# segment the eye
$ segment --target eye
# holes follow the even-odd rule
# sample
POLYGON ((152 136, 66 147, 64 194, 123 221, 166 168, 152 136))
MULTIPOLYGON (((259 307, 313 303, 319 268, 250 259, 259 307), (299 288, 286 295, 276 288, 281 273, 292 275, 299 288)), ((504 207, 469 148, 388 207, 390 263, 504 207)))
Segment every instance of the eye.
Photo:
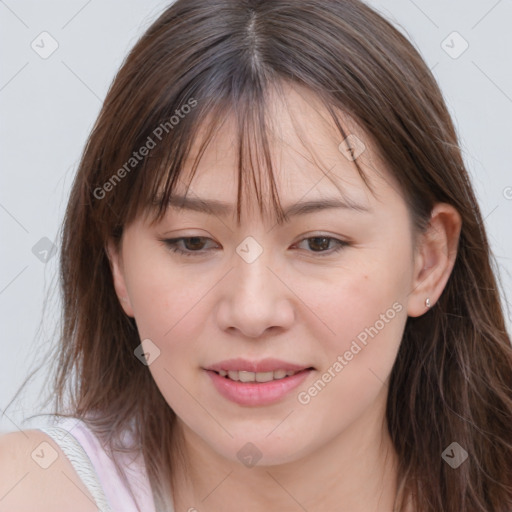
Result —
POLYGON ((349 243, 345 241, 332 237, 320 235, 317 236, 304 238, 300 243, 306 242, 308 247, 314 250, 307 252, 312 252, 317 254, 321 257, 331 255, 339 251, 345 247, 349 245, 349 243), (336 244, 331 250, 327 250, 332 243, 336 244))
POLYGON ((164 239, 162 240, 170 250, 181 255, 188 256, 196 256, 203 255, 205 251, 204 250, 205 241, 212 240, 206 237, 193 236, 195 237, 185 237, 170 239, 164 239), (179 243, 184 242, 185 249, 179 248, 179 243))
MULTIPOLYGON (((215 249, 204 249, 207 242, 212 240, 206 237, 195 236, 193 237, 183 237, 171 239, 164 239, 160 240, 173 252, 188 257, 204 256, 208 252, 215 249)), ((325 256, 330 255, 339 251, 350 244, 347 242, 333 237, 318 235, 318 236, 303 238, 297 245, 306 242, 308 247, 313 250, 306 252, 311 252, 320 256, 325 256), (335 246, 328 250, 331 243, 335 246)))

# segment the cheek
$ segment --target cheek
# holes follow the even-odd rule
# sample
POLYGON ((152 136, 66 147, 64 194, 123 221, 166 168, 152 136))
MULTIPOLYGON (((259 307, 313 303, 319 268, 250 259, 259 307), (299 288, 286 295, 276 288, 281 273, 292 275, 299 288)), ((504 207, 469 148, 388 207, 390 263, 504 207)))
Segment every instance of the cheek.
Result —
POLYGON ((186 386, 190 390, 190 378, 198 374, 202 356, 205 350, 204 343, 206 326, 212 306, 211 301, 212 291, 219 282, 224 272, 208 271, 205 266, 201 266, 202 271, 196 270, 193 265, 178 266, 165 251, 156 251, 153 245, 150 251, 144 251, 139 247, 125 258, 126 274, 129 278, 127 285, 140 339, 144 340, 149 339, 155 345, 158 356, 151 364, 149 368, 158 386, 170 404, 179 409, 179 402, 183 399, 185 404, 190 398, 181 386, 186 386))
POLYGON ((324 339, 331 349, 339 350, 348 350, 352 340, 357 339, 364 343, 366 337, 370 336, 369 330, 375 335, 375 327, 380 338, 398 341, 396 335, 401 329, 394 324, 403 323, 403 315, 399 314, 405 307, 408 279, 404 267, 405 262, 388 261, 384 255, 359 259, 359 263, 332 273, 330 282, 314 282, 304 283, 304 294, 307 289, 308 305, 318 316, 327 328, 327 335, 324 339))
POLYGON ((199 340, 204 339, 203 333, 207 302, 206 293, 214 284, 211 275, 208 279, 207 273, 196 273, 189 270, 180 272, 178 267, 171 265, 164 252, 164 256, 145 258, 143 254, 134 254, 131 261, 126 261, 127 267, 131 264, 127 274, 131 276, 128 286, 140 340, 151 340, 150 348, 157 356, 152 359, 149 369, 156 384, 169 406, 181 417, 192 423, 201 420, 201 410, 190 406, 190 393, 196 394, 194 387, 191 383, 191 377, 199 374, 199 359, 200 352, 199 340))
POLYGON ((323 350, 323 364, 312 381, 297 391, 297 401, 309 429, 321 428, 325 437, 332 437, 368 412, 376 407, 384 407, 387 388, 385 383, 392 369, 400 343, 407 317, 405 308, 399 299, 399 291, 396 282, 392 285, 385 279, 379 281, 379 273, 354 272, 349 279, 340 281, 341 289, 329 288, 329 292, 322 295, 322 300, 317 303, 319 313, 335 334, 331 333, 316 342, 323 350))
POLYGON ((127 274, 129 278, 127 285, 137 324, 141 337, 158 340, 163 343, 167 343, 186 327, 190 339, 194 339, 194 330, 200 327, 198 307, 206 295, 208 290, 213 286, 212 277, 209 272, 195 272, 172 263, 171 258, 164 250, 156 250, 153 246, 152 253, 140 250, 133 254, 126 261, 127 274))
POLYGON ((407 278, 406 265, 410 265, 407 250, 400 254, 375 250, 357 254, 357 261, 333 274, 331 282, 313 288, 309 304, 328 328, 322 330, 323 364, 319 377, 325 379, 316 386, 319 391, 312 389, 308 395, 323 394, 317 402, 323 402, 326 407, 329 400, 340 400, 354 406, 366 404, 377 394, 390 373, 400 345, 407 316, 406 312, 407 278))

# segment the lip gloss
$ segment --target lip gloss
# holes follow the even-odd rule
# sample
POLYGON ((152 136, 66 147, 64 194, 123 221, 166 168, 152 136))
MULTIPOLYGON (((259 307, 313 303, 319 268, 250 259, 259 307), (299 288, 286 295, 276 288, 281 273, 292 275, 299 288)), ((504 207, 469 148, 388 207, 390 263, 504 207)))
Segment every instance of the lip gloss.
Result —
POLYGON ((312 370, 310 369, 305 369, 295 374, 279 379, 263 383, 234 381, 226 377, 220 376, 217 372, 210 370, 205 370, 208 374, 218 392, 225 398, 240 405, 251 406, 258 406, 267 405, 278 401, 297 387, 305 380, 312 370))

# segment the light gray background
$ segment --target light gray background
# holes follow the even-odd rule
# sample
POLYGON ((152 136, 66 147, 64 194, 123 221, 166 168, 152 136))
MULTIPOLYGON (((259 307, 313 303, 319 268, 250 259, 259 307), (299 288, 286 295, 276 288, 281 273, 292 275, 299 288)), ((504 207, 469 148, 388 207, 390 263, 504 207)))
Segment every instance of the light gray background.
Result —
MULTIPOLYGON (((169 2, 153 0, 70 0, 64 1, 0 0, 0 148, 1 152, 0 213, 1 254, 0 265, 0 327, 2 355, 0 359, 0 414, 29 372, 56 339, 54 331, 60 314, 57 285, 58 256, 50 257, 46 263, 40 260, 48 246, 41 239, 56 240, 74 173, 83 148, 109 86, 124 57, 142 33, 169 2), (57 50, 44 60, 31 46, 32 41, 40 53, 51 49, 51 39, 39 35, 46 30, 58 44, 57 50)), ((499 263, 507 308, 511 298, 512 242, 509 235, 512 212, 511 131, 512 105, 512 0, 429 0, 369 0, 370 4, 399 26, 420 51, 439 82, 458 130, 464 154, 481 205, 491 245, 499 263), (465 45, 469 45, 466 51, 456 58, 465 45)), ((0 432, 29 427, 31 422, 22 423, 22 419, 38 411, 38 391, 48 383, 44 370, 37 374, 15 405, 0 420, 0 432)))

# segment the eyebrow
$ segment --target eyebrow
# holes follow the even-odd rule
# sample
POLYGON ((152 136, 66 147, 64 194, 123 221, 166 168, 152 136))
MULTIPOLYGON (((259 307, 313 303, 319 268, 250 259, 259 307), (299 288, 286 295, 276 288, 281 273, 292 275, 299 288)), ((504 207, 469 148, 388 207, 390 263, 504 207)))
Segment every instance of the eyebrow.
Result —
MULTIPOLYGON (((371 212, 371 208, 348 199, 344 200, 340 198, 333 197, 328 198, 299 202, 284 208, 284 212, 285 218, 296 216, 304 215, 328 209, 345 209, 363 213, 367 213, 371 212)), ((233 208, 230 204, 214 199, 207 199, 172 195, 168 203, 172 208, 181 209, 220 216, 226 216, 233 213, 233 208)))

